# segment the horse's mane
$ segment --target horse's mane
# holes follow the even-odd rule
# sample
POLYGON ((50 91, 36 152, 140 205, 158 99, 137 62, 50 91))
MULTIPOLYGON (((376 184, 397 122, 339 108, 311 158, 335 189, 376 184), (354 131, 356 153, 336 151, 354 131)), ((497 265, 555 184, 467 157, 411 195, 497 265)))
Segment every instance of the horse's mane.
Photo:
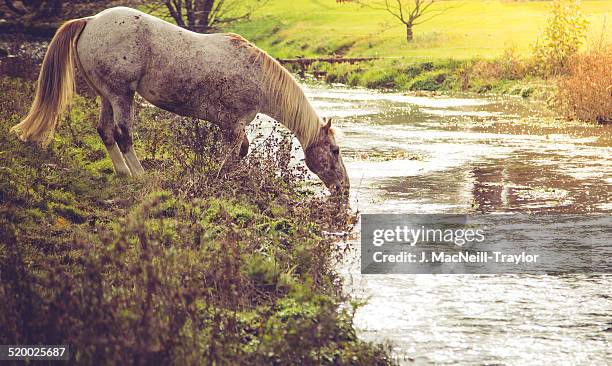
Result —
POLYGON ((261 59, 261 63, 263 72, 264 90, 269 99, 268 104, 278 108, 277 112, 281 123, 294 133, 304 148, 308 146, 317 139, 321 123, 318 115, 306 97, 303 91, 291 73, 286 70, 279 62, 238 34, 229 33, 228 36, 241 47, 244 46, 249 47, 255 55, 255 60, 261 59))

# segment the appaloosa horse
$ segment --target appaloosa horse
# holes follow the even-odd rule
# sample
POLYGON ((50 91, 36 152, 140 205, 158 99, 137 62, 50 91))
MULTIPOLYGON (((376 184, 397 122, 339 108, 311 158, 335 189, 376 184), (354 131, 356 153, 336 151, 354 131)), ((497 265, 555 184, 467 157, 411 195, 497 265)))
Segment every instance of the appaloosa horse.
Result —
POLYGON ((249 143, 244 128, 260 113, 266 114, 279 121, 295 134, 304 151, 306 164, 325 184, 332 191, 348 191, 349 183, 344 165, 331 128, 331 121, 322 121, 293 77, 275 60, 240 36, 233 34, 197 34, 136 10, 122 7, 105 10, 92 17, 68 21, 57 32, 50 44, 41 69, 36 96, 29 114, 11 130, 21 138, 47 144, 52 137, 60 115, 66 107, 74 93, 74 69, 76 65, 90 85, 101 96, 101 112, 97 129, 108 151, 117 174, 141 175, 144 171, 132 147, 133 100, 135 92, 154 105, 177 114, 207 120, 219 126, 230 149, 227 154, 247 155, 249 143))

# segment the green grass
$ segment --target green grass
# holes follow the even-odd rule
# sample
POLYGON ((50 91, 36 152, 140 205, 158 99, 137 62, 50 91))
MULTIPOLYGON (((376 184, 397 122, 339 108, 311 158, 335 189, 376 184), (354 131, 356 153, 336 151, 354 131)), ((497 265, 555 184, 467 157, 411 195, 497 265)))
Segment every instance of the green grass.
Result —
POLYGON ((20 141, 7 131, 28 111, 34 93, 33 82, 2 77, 0 85, 0 143, 0 338, 10 344, 69 343, 72 364, 102 364, 329 365, 391 365, 388 348, 358 340, 353 324, 352 301, 342 293, 333 264, 341 255, 334 240, 323 231, 350 230, 354 215, 340 208, 342 203, 324 200, 305 187, 301 173, 275 159, 292 146, 280 137, 251 150, 250 156, 218 176, 221 149, 210 125, 184 120, 173 126, 174 115, 153 108, 138 108, 138 151, 148 171, 143 179, 125 179, 114 176, 107 153, 97 154, 103 146, 94 128, 99 101, 77 97, 48 149, 20 141))
MULTIPOLYGON (((276 57, 314 56, 340 53, 350 56, 402 57, 417 61, 443 59, 495 58, 501 56, 506 48, 516 48, 518 55, 527 55, 546 19, 548 1, 479 1, 471 0, 442 2, 441 7, 452 6, 445 13, 415 28, 415 41, 409 45, 404 39, 405 31, 401 23, 382 10, 373 10, 349 3, 339 4, 334 0, 272 0, 253 15, 250 20, 235 24, 227 29, 245 36, 276 57)), ((596 41, 601 35, 606 15, 612 14, 612 7, 609 1, 582 1, 583 10, 589 21, 589 40, 596 41)))

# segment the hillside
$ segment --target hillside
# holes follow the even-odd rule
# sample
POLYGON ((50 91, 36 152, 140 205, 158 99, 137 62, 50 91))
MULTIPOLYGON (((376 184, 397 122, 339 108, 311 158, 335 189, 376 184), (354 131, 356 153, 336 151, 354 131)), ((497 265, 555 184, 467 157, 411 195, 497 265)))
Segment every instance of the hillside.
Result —
MULTIPOLYGON (((276 57, 286 57, 340 54, 355 56, 408 57, 413 60, 426 60, 451 58, 464 59, 477 57, 492 58, 501 56, 506 48, 515 48, 518 54, 526 55, 546 20, 548 1, 481 1, 471 0, 443 2, 438 8, 451 7, 446 12, 415 28, 415 41, 409 45, 404 38, 405 30, 399 22, 383 10, 373 10, 349 3, 339 4, 332 0, 297 0, 293 1, 271 0, 252 16, 250 20, 232 26, 229 30, 243 35, 276 57)), ((594 41, 601 36, 606 17, 612 14, 612 7, 609 1, 582 1, 583 10, 589 21, 589 38, 594 41)))

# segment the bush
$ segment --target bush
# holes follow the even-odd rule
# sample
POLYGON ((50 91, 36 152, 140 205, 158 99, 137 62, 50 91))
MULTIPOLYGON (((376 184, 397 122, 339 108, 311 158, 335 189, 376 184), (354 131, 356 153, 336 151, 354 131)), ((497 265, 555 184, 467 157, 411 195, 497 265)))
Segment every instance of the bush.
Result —
POLYGON ((576 55, 569 60, 568 67, 568 75, 558 79, 558 93, 556 101, 561 111, 568 118, 587 121, 612 122, 612 45, 592 49, 585 53, 576 55))
POLYGON ((586 39, 586 29, 587 21, 580 11, 580 0, 553 0, 547 24, 542 34, 533 47, 534 49, 534 56, 538 63, 538 68, 543 75, 558 75, 566 72, 568 59, 577 52, 586 39))
POLYGON ((447 78, 447 71, 441 70, 436 71, 431 71, 425 72, 413 79, 409 86, 410 90, 417 90, 434 91, 442 89, 447 78))
POLYGON ((515 48, 509 48, 504 51, 503 56, 498 59, 492 60, 476 60, 471 67, 470 73, 472 78, 486 80, 498 80, 502 79, 509 80, 518 80, 524 78, 529 72, 531 68, 528 62, 518 57, 515 48))

